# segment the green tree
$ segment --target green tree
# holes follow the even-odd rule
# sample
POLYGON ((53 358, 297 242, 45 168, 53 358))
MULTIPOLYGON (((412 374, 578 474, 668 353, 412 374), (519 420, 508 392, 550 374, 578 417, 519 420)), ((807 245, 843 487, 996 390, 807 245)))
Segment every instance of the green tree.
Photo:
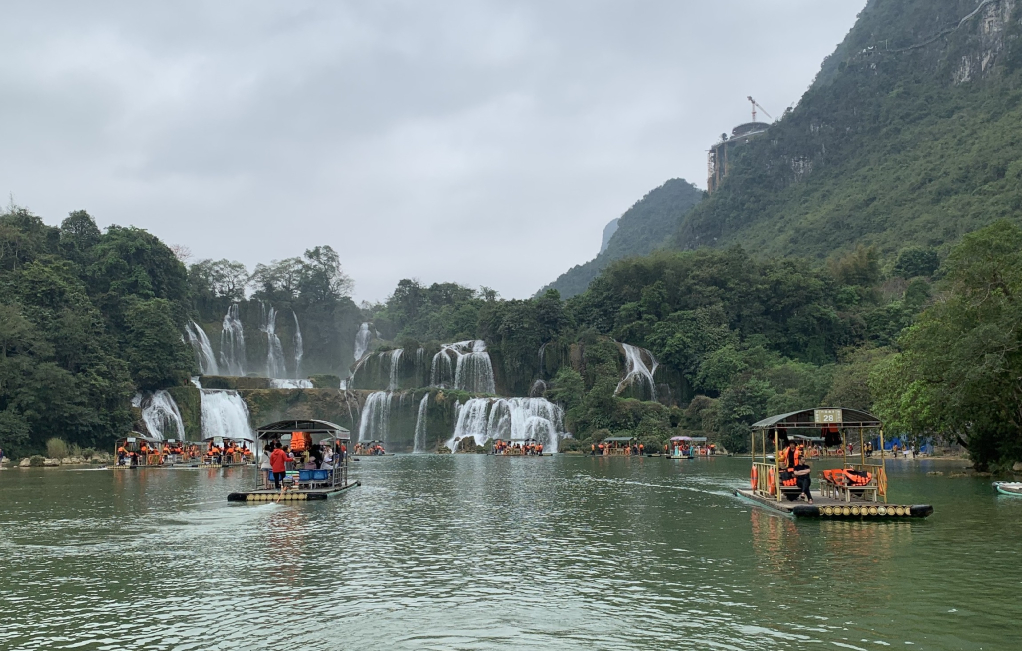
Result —
POLYGON ((134 383, 142 390, 156 390, 187 382, 195 363, 191 352, 181 339, 181 329, 175 320, 171 303, 165 299, 137 300, 127 310, 128 329, 126 333, 125 354, 134 383))

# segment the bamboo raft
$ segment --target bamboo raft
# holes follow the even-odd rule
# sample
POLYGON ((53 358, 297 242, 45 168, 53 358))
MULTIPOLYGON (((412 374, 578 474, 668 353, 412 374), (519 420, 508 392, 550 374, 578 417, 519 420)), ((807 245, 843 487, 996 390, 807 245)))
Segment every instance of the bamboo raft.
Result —
POLYGON ((827 497, 815 497, 813 505, 800 502, 779 501, 756 494, 750 490, 736 490, 735 495, 788 516, 806 518, 839 519, 888 520, 903 518, 925 518, 933 513, 933 507, 929 505, 897 505, 871 501, 848 501, 827 497))
POLYGON ((325 500, 353 487, 361 486, 361 481, 357 481, 331 486, 312 488, 294 488, 281 491, 273 489, 258 489, 249 491, 229 493, 228 502, 289 502, 325 500))
POLYGON ((883 431, 880 420, 867 412, 853 409, 833 408, 829 409, 810 409, 772 417, 759 421, 752 426, 752 467, 750 489, 735 489, 734 495, 758 505, 792 517, 831 519, 890 520, 900 518, 926 518, 935 511, 931 505, 888 504, 888 483, 883 431), (799 444, 804 460, 807 446, 819 452, 818 444, 825 448, 840 444, 842 450, 840 467, 819 473, 813 503, 801 502, 796 497, 803 492, 791 475, 782 483, 782 470, 787 470, 787 464, 782 464, 782 449, 789 441, 799 444), (867 461, 864 451, 867 430, 879 436, 880 464, 867 461), (859 459, 847 455, 848 433, 856 430, 859 436, 859 459), (767 455, 768 440, 773 440, 773 454, 767 455), (757 435, 760 443, 757 451, 757 435))

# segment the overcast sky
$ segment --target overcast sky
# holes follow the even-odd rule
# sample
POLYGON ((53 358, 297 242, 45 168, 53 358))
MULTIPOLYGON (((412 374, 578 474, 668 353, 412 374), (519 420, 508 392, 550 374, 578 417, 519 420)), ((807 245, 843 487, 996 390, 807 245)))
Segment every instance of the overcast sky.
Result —
POLYGON ((866 0, 716 0, 358 1, 50 2, 35 0, 0 5, 0 191, 55 225, 74 209, 87 209, 101 225, 135 225, 191 250, 194 258, 237 259, 249 265, 297 255, 320 243, 337 248, 360 300, 381 300, 405 277, 493 287, 504 297, 526 297, 570 267, 595 257, 604 225, 668 178, 681 177, 706 187, 706 150, 719 134, 750 118, 749 94, 776 117, 801 97, 826 57, 849 30, 866 0))

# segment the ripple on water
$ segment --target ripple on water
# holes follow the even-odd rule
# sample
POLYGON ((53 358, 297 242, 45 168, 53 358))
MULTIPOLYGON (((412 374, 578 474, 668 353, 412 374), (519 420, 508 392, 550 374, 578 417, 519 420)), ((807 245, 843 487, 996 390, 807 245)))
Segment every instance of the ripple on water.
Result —
POLYGON ((1019 509, 1000 503, 979 485, 945 483, 895 468, 908 496, 932 496, 939 513, 926 523, 797 522, 742 504, 729 491, 745 483, 746 463, 722 458, 681 463, 655 459, 496 459, 491 457, 415 455, 355 465, 363 486, 325 504, 228 506, 225 494, 252 481, 251 473, 237 470, 167 473, 27 471, 0 476, 5 505, 0 532, 0 603, 5 604, 0 648, 194 649, 295 648, 496 649, 754 649, 795 644, 866 648, 915 643, 920 649, 1004 648, 1020 609, 991 597, 1017 589, 1021 579, 1019 509))

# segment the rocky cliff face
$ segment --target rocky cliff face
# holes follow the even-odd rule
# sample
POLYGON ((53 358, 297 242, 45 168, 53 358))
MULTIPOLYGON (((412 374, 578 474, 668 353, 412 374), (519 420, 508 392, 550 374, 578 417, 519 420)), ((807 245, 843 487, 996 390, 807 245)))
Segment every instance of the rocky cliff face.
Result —
POLYGON ((1017 126, 1019 119, 1022 16, 1016 0, 870 0, 844 42, 822 65, 820 74, 797 107, 772 126, 766 136, 738 150, 720 190, 684 218, 672 241, 680 249, 741 243, 756 253, 826 256, 864 242, 889 253, 909 244, 939 246, 1000 217, 1015 217, 1022 198, 1018 191, 1017 126))

